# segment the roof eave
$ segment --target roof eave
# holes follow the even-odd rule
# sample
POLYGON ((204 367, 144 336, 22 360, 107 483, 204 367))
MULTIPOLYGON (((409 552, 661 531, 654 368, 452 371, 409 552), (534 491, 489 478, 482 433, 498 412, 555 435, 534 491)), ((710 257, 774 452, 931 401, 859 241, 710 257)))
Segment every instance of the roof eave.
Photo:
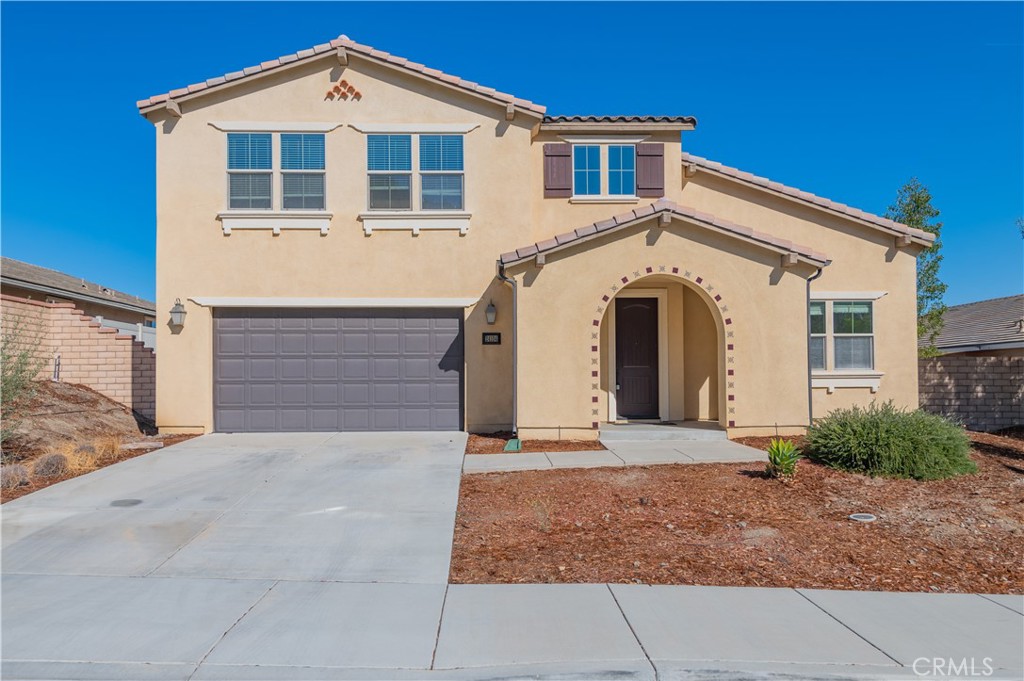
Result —
POLYGON ((558 122, 556 123, 541 123, 539 129, 542 132, 608 133, 613 132, 672 132, 691 131, 696 129, 696 123, 684 122, 675 123, 671 122, 558 122))
POLYGON ((112 300, 101 296, 44 285, 5 276, 0 278, 0 282, 13 286, 42 293, 46 293, 74 300, 101 305, 152 316, 156 314, 155 305, 150 307, 134 304, 128 302, 112 300))
POLYGON ((1024 340, 1018 340, 1014 341, 1009 341, 982 343, 953 345, 945 346, 937 346, 936 348, 942 355, 955 353, 985 351, 997 350, 1020 349, 1024 349, 1024 340))
MULTIPOLYGON (((332 44, 330 48, 263 71, 239 75, 230 79, 225 76, 208 80, 206 87, 189 92, 187 88, 179 88, 186 91, 177 96, 157 95, 153 97, 166 97, 162 100, 139 108, 140 115, 146 118, 150 114, 166 110, 171 106, 203 97, 207 95, 223 91, 243 82, 251 82, 327 58, 337 58, 338 50, 344 46, 332 44), (224 81, 210 86, 210 81, 222 80, 224 81)), ((515 114, 522 114, 541 119, 545 116, 545 108, 540 105, 535 105, 539 110, 516 103, 521 100, 490 96, 429 75, 405 68, 401 65, 349 48, 345 53, 348 59, 355 57, 425 81, 444 86, 456 92, 499 106, 511 107, 515 114)))

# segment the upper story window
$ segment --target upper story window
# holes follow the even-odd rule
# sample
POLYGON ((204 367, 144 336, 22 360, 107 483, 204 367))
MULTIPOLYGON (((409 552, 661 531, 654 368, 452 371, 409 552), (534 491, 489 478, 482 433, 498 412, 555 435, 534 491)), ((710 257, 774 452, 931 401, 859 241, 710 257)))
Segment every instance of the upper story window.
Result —
POLYGON ((632 144, 574 144, 573 149, 573 197, 634 197, 636 193, 636 147, 632 144))
POLYGON ((229 133, 228 138, 228 159, 229 209, 272 209, 272 166, 271 133, 229 133))
POLYGON ((812 301, 810 308, 810 345, 811 365, 813 369, 853 370, 874 368, 873 343, 873 302, 864 300, 848 301, 812 301))
POLYGON ((367 140, 367 161, 370 210, 411 210, 411 198, 412 154, 411 135, 368 135, 367 140))
POLYGON ((420 135, 419 154, 419 161, 421 189, 421 210, 463 210, 464 165, 463 154, 463 138, 459 135, 425 135, 420 135))
POLYGON ((406 210, 439 211, 464 209, 464 160, 462 135, 420 134, 369 134, 367 140, 368 207, 372 211, 406 210), (420 172, 414 177, 414 165, 420 172))
POLYGON ((323 134, 283 134, 281 136, 281 164, 282 208, 286 210, 292 209, 325 210, 325 139, 323 134))
POLYGON ((283 210, 325 210, 325 136, 321 134, 259 133, 228 133, 228 209, 271 210, 275 208, 273 190, 275 173, 280 176, 281 198, 279 208, 283 210), (273 153, 274 139, 278 138, 280 154, 276 157, 273 153), (280 157, 280 166, 275 165, 275 159, 280 157))

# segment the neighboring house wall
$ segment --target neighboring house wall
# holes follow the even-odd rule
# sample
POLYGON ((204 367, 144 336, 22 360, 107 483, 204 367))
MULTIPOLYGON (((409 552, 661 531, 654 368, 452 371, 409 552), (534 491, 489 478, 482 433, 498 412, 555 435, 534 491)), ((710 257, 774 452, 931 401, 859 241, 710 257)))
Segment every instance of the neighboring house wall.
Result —
POLYGON ((951 356, 923 359, 919 361, 921 407, 930 412, 954 416, 962 420, 972 430, 991 431, 1024 424, 1024 357, 951 356))
POLYGON ((38 337, 41 356, 47 360, 38 377, 44 381, 55 377, 55 364, 59 356, 59 380, 69 383, 85 385, 151 419, 155 417, 155 353, 131 336, 119 334, 113 329, 103 328, 71 303, 48 303, 2 295, 2 305, 5 328, 10 328, 11 320, 20 319, 26 334, 38 337))
POLYGON ((155 348, 156 331, 154 327, 145 325, 154 318, 145 314, 88 301, 74 300, 69 296, 44 293, 7 284, 2 287, 3 294, 40 302, 72 304, 84 314, 100 320, 102 326, 127 333, 143 341, 147 347, 155 348))

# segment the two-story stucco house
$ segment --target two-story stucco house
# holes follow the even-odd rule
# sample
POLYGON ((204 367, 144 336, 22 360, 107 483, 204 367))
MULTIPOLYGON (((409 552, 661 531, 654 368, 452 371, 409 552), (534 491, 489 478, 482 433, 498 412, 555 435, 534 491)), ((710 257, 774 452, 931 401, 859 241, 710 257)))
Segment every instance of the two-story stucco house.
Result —
POLYGON ((697 120, 688 116, 547 116, 543 107, 341 37, 326 44, 138 102, 139 111, 155 126, 157 150, 157 308, 166 312, 180 299, 186 313, 183 324, 160 322, 157 421, 163 431, 516 430, 526 438, 596 438, 603 423, 627 420, 714 421, 734 435, 798 431, 833 408, 879 399, 917 406, 915 260, 931 242, 930 234, 681 151, 697 120))

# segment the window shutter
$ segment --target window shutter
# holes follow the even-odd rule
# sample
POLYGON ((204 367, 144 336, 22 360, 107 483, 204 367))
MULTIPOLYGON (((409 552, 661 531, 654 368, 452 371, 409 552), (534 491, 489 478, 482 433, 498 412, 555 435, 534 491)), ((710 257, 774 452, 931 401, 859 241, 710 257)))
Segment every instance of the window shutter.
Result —
POLYGON ((567 143, 549 143, 544 145, 544 198, 567 198, 572 196, 572 146, 567 143))
POLYGON ((636 161, 637 171, 636 176, 637 188, 636 192, 638 197, 654 197, 659 198, 665 196, 665 174, 664 145, 660 143, 642 143, 636 145, 637 155, 636 161))

